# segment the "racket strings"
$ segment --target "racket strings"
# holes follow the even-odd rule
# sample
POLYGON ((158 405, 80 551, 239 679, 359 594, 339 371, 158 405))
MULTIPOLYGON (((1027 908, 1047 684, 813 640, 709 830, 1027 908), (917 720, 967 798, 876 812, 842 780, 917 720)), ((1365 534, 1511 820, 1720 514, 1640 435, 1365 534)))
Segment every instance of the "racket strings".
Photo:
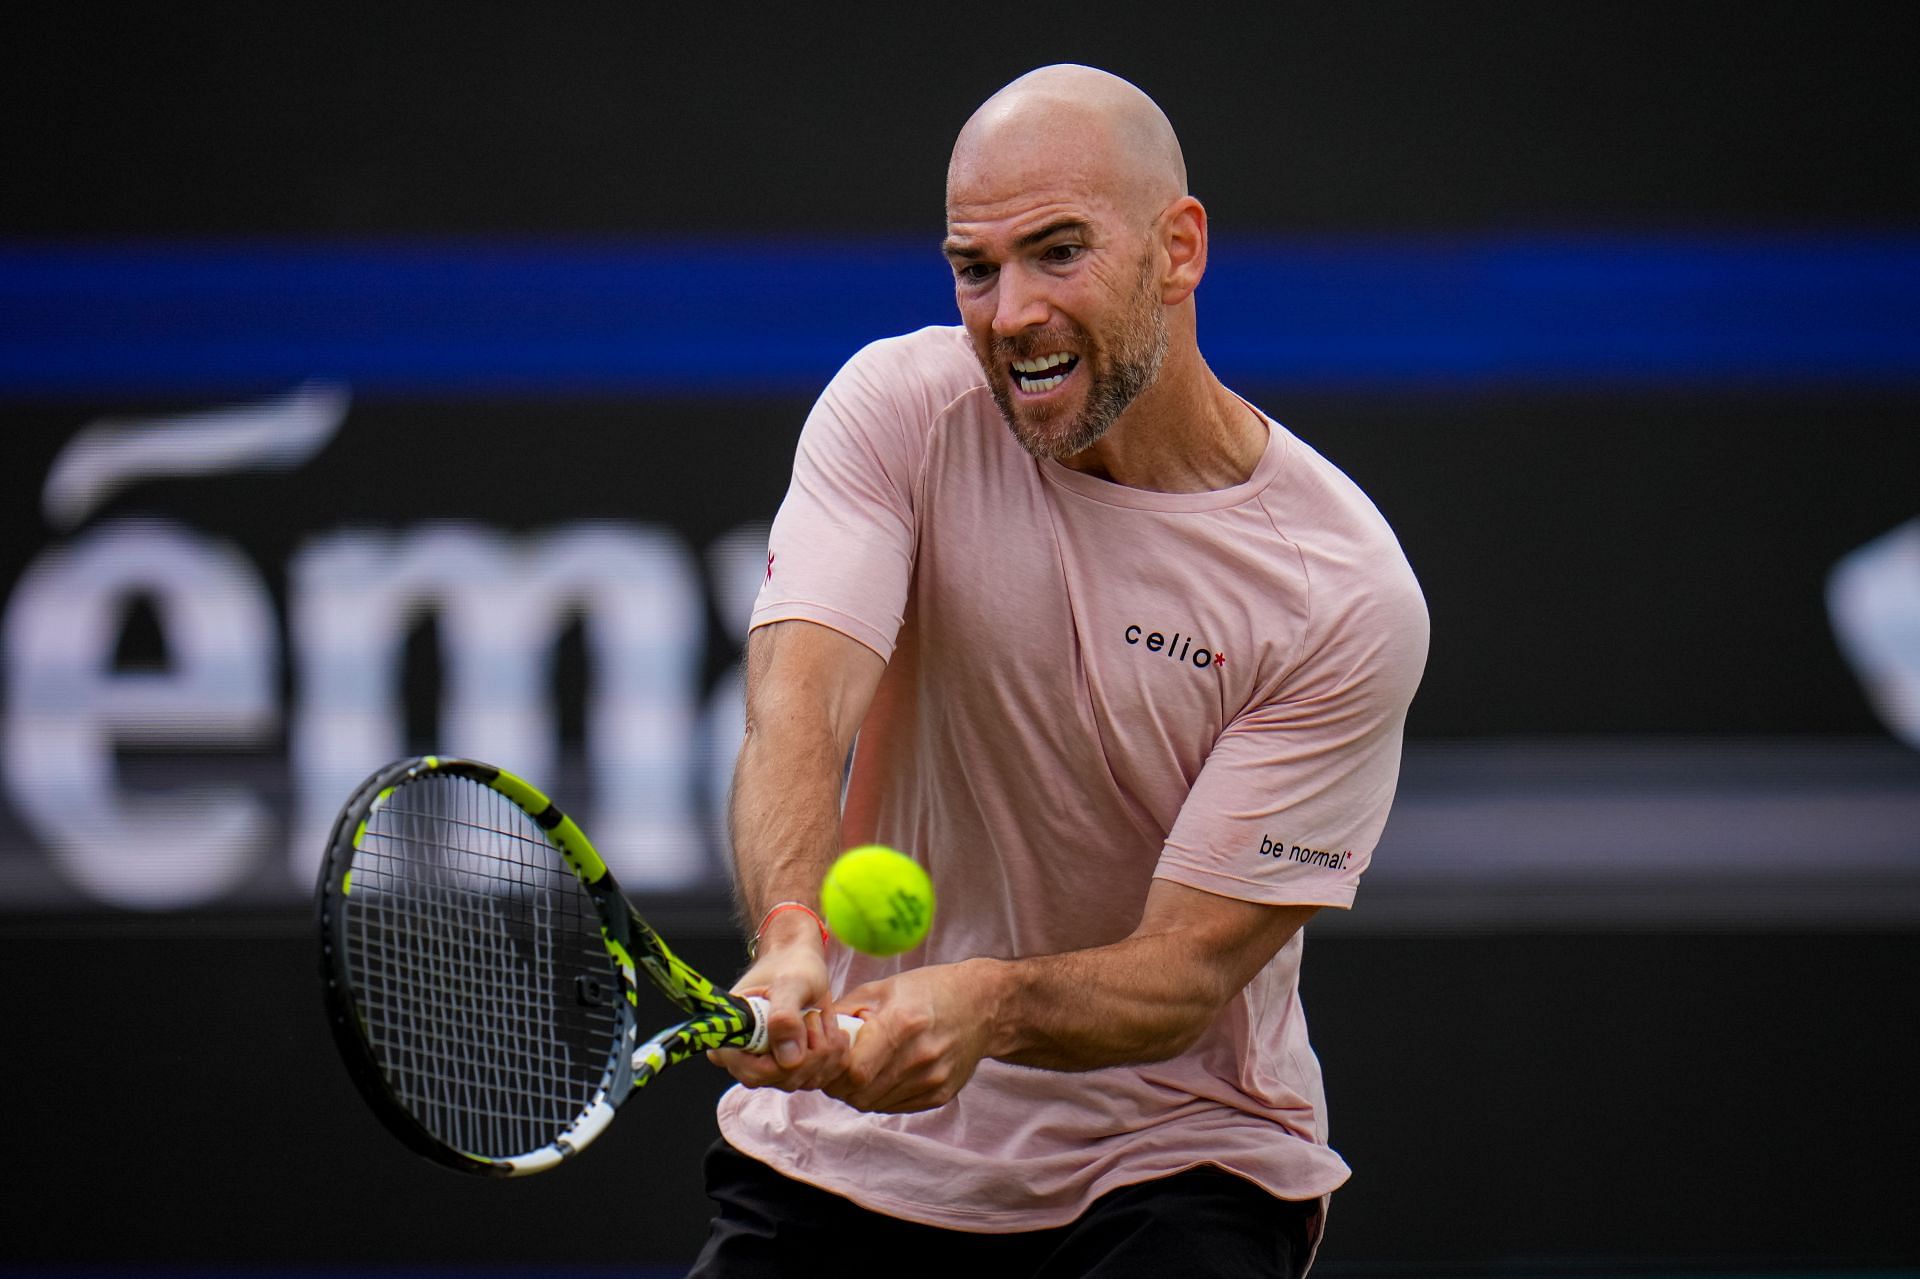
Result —
POLYGON ((590 975, 607 990, 619 990, 591 900, 529 816, 499 793, 463 777, 434 776, 407 783, 371 815, 356 852, 348 922, 349 947, 367 1038, 397 1099, 436 1137, 457 1149, 493 1158, 509 1158, 547 1146, 595 1102, 621 1034, 616 1010, 581 1002, 574 980, 590 975))

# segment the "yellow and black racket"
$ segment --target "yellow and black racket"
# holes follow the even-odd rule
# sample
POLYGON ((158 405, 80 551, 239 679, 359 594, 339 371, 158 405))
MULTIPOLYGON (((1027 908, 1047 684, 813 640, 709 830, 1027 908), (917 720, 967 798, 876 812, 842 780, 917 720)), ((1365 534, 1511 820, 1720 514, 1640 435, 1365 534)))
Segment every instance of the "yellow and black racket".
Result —
POLYGON ((765 1050, 765 1002, 727 994, 677 957, 625 898, 601 857, 576 825, 532 785, 494 767, 470 760, 427 756, 389 764, 361 785, 335 823, 316 895, 328 1019, 351 1074, 376 1113, 410 1148, 448 1167, 487 1176, 518 1176, 550 1169, 598 1137, 626 1097, 667 1066, 718 1046, 765 1050), (685 1017, 642 1043, 637 967, 685 1017))

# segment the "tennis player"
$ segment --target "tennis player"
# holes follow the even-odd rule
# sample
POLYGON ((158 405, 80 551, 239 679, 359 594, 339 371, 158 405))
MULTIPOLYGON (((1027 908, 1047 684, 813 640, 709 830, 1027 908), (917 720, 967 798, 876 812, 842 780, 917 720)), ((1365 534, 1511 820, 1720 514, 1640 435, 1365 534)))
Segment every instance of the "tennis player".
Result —
POLYGON ((707 1183, 720 1208, 695 1275, 818 1275, 872 1264, 1027 1275, 1300 1275, 1318 1243, 1327 1197, 1349 1174, 1329 1143, 1324 1095, 1298 995, 1303 925, 1321 907, 1350 907, 1395 793, 1405 714, 1424 664, 1429 624, 1420 590, 1388 525, 1348 477, 1215 378, 1197 347, 1195 293, 1207 264, 1208 224, 1166 116, 1132 84, 1086 66, 1052 66, 1024 75, 984 103, 960 132, 948 169, 946 248, 962 323, 875 342, 834 377, 805 424, 748 646, 748 728, 732 799, 740 894, 757 927, 757 958, 736 988, 771 1000, 773 1056, 714 1055, 741 1084, 723 1097, 707 1183), (839 849, 871 841, 910 851, 932 872, 939 910, 925 946, 900 958, 872 959, 829 944, 814 912, 823 871, 839 849), (859 1014, 867 1025, 853 1046, 815 1007, 859 1014))

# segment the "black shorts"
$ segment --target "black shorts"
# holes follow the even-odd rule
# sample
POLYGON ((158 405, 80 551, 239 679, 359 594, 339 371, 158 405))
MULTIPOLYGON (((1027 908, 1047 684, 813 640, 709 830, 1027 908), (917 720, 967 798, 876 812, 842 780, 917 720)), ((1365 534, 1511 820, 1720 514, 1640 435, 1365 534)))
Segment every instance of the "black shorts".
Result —
POLYGON ((1110 1279, 1146 1275, 1176 1275, 1183 1279, 1271 1276, 1294 1279, 1307 1269, 1321 1201, 1282 1201, 1241 1177, 1207 1166, 1108 1192, 1072 1224, 1045 1230, 993 1234, 951 1230, 889 1218, 818 1188, 786 1178, 721 1140, 708 1151, 705 1167, 708 1194, 719 1205, 711 1233, 688 1279, 738 1279, 871 1273, 877 1257, 910 1274, 972 1273, 998 1279, 1110 1279))

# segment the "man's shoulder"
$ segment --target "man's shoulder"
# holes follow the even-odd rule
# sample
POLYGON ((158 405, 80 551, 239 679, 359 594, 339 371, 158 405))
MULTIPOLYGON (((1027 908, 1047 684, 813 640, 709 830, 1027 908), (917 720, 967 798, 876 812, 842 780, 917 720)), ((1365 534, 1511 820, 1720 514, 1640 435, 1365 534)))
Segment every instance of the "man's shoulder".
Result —
POLYGON ((947 326, 926 328, 869 343, 846 362, 821 394, 802 433, 802 451, 822 458, 833 454, 882 460, 901 480, 918 472, 942 423, 951 419, 957 406, 966 406, 984 394, 985 382, 964 329, 947 326))
POLYGON ((809 423, 814 433, 825 437, 867 440, 872 447, 903 448, 917 455, 953 407, 965 404, 984 391, 985 381, 964 329, 941 325, 871 342, 847 361, 824 392, 809 423))
POLYGON ((1425 605, 1419 585, 1395 532, 1370 496, 1341 468, 1291 432, 1284 433, 1287 454, 1276 484, 1268 495, 1276 529, 1293 545, 1312 583, 1316 614, 1330 620, 1354 607, 1378 608, 1386 606, 1410 622, 1417 616, 1424 627, 1425 605))
POLYGON ((930 326, 871 342, 852 357, 845 370, 867 379, 879 380, 896 393, 907 389, 923 390, 946 403, 986 384, 968 337, 962 326, 930 326))
POLYGON ((1269 491, 1286 515, 1282 528, 1295 542, 1344 546, 1354 542, 1389 543, 1398 554, 1397 539, 1378 507, 1354 479, 1314 447, 1276 422, 1273 426, 1285 449, 1285 458, 1269 491))

